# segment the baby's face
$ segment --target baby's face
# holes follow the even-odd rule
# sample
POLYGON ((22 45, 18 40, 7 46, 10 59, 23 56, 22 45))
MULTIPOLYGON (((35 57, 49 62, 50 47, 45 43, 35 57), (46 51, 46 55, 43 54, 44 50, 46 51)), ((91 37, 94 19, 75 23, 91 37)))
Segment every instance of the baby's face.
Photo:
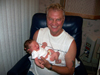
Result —
POLYGON ((34 50, 37 51, 39 50, 39 44, 35 41, 33 41, 29 46, 32 51, 34 50))

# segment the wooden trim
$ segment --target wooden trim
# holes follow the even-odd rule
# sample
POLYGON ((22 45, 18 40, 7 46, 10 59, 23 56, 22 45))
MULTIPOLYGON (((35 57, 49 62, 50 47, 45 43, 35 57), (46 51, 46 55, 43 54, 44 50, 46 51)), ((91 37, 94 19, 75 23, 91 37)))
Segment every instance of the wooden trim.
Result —
POLYGON ((65 6, 66 0, 60 0, 60 3, 65 10, 65 6))
POLYGON ((78 13, 66 12, 65 11, 65 15, 75 16, 79 16, 86 19, 100 19, 100 15, 90 15, 78 13))

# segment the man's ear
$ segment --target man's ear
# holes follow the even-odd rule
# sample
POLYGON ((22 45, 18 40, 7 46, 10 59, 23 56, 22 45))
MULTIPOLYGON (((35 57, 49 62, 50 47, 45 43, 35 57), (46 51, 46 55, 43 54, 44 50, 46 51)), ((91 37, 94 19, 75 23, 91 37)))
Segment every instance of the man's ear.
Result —
POLYGON ((65 15, 63 19, 64 19, 65 22, 65 15))

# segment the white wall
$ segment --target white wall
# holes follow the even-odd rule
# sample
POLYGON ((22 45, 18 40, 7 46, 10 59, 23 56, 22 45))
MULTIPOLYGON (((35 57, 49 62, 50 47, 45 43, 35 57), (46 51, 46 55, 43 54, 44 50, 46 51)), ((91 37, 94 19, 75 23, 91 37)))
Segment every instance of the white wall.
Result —
POLYGON ((14 65, 15 65, 15 64, 19 59, 26 54, 23 48, 24 41, 29 38, 30 30, 31 23, 32 17, 37 11, 38 13, 38 0, 0 0, 0 75, 7 75, 7 71, 14 65))

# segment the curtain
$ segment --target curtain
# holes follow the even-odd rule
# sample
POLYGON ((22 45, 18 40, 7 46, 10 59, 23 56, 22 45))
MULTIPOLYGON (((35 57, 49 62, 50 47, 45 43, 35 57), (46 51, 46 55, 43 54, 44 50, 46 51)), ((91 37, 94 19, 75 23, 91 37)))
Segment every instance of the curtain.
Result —
POLYGON ((23 43, 24 45, 24 41, 28 39, 30 34, 30 30, 32 18, 33 15, 38 12, 38 0, 0 0, 0 75, 7 75, 7 71, 11 69, 21 58, 23 56, 26 54, 24 50, 23 43))

